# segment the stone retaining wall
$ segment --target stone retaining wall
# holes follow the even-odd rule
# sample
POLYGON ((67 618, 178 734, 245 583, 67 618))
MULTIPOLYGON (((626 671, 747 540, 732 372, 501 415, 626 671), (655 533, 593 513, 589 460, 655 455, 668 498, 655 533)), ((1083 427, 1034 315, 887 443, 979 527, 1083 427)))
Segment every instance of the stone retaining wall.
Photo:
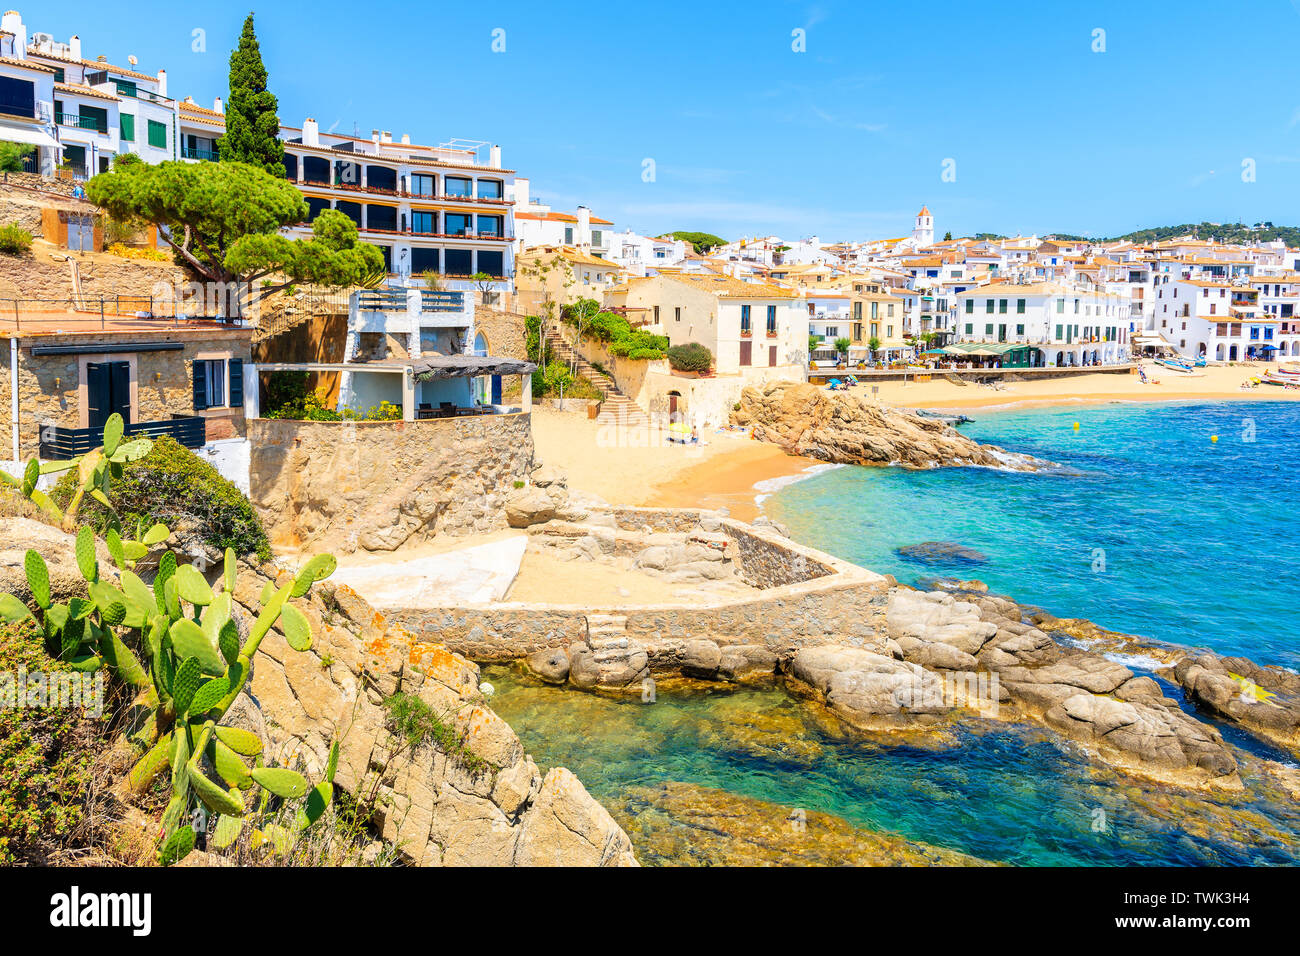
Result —
POLYGON ((762 595, 702 603, 649 605, 543 604, 503 603, 485 606, 453 606, 429 609, 384 609, 387 616, 417 634, 438 641, 476 661, 514 660, 544 649, 561 648, 587 639, 589 615, 612 616, 625 619, 626 636, 650 647, 704 637, 723 645, 762 645, 777 653, 834 637, 839 643, 856 644, 883 632, 883 616, 892 580, 766 530, 695 510, 618 508, 613 512, 619 528, 687 532, 713 526, 739 544, 742 555, 742 572, 751 586, 763 589, 762 595))
POLYGON ((359 549, 387 552, 405 543, 417 544, 439 536, 490 532, 506 527, 504 500, 516 481, 525 480, 533 462, 533 443, 528 413, 398 422, 316 422, 260 419, 249 422, 251 499, 258 508, 274 546, 350 553, 359 549))

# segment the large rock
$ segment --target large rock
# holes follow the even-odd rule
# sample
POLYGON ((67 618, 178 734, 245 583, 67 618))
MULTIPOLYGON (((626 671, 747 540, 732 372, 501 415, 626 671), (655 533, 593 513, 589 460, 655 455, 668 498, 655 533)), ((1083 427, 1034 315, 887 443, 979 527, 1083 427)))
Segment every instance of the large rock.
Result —
POLYGON ((1200 708, 1239 725, 1252 734, 1277 746, 1296 756, 1300 756, 1300 676, 1278 667, 1262 667, 1244 658, 1219 656, 1209 652, 1204 652, 1175 664, 1174 674, 1190 700, 1200 708))
POLYGON ((979 608, 973 604, 957 600, 950 594, 942 592, 921 592, 898 589, 890 596, 886 617, 889 637, 901 643, 905 638, 927 643, 943 643, 967 655, 974 655, 996 635, 998 629, 993 623, 982 620, 979 608))
POLYGON ((950 709, 944 702, 943 686, 938 676, 917 665, 858 648, 836 645, 803 647, 794 654, 789 667, 789 676, 797 682, 794 689, 810 691, 823 700, 830 709, 851 725, 865 729, 879 729, 910 725, 918 715, 942 714, 950 709))
POLYGON ((512 862, 516 865, 545 866, 636 866, 630 840, 606 810, 588 794, 576 777, 565 768, 555 768, 548 773, 523 825, 512 862))
POLYGON ((833 392, 807 383, 773 382, 761 387, 749 386, 742 391, 738 407, 730 414, 732 424, 751 426, 755 437, 779 445, 790 453, 829 462, 884 465, 895 464, 910 468, 927 468, 944 465, 977 465, 1031 471, 1048 464, 1027 456, 1010 453, 991 445, 982 445, 962 435, 943 422, 876 404, 853 393, 833 392))
POLYGON ((513 490, 507 495, 505 509, 507 522, 510 527, 523 528, 548 521, 556 517, 557 511, 556 503, 546 490, 537 486, 529 486, 524 488, 513 490))

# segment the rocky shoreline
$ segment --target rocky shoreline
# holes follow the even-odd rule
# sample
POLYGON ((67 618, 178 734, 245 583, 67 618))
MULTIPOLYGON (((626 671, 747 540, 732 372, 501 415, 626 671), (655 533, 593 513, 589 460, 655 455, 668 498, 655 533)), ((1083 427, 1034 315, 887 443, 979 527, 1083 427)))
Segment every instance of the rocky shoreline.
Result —
POLYGON ((978 466, 1029 472, 1057 467, 1052 463, 977 442, 957 432, 946 420, 873 403, 853 393, 832 391, 806 383, 774 382, 761 387, 746 387, 730 416, 731 425, 749 426, 755 438, 778 445, 788 453, 831 463, 870 465, 896 465, 914 470, 946 466, 978 466))

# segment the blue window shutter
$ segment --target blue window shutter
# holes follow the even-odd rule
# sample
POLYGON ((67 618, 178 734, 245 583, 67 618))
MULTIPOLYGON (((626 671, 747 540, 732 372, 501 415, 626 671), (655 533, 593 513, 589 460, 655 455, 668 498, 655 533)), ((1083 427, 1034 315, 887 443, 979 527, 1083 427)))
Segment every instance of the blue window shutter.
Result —
POLYGON ((233 358, 228 361, 229 376, 228 405, 232 408, 243 408, 243 377, 242 373, 243 359, 233 358))
POLYGON ((196 360, 192 363, 193 385, 193 405, 196 412, 207 408, 206 401, 207 390, 206 385, 206 363, 196 360))

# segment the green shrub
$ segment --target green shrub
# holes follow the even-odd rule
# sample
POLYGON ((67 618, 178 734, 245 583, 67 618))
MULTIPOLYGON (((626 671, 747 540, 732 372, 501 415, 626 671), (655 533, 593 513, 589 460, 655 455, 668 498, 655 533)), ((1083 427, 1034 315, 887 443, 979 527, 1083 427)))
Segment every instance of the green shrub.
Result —
POLYGON ((32 234, 16 223, 10 223, 0 227, 0 253, 11 255, 19 255, 30 251, 33 239, 32 234))
MULTIPOLYGON (((123 526, 134 527, 139 520, 147 526, 160 522, 177 531, 196 533, 205 544, 220 551, 232 547, 239 555, 255 554, 263 561, 272 558, 268 538, 257 512, 242 492, 209 464, 166 435, 155 440, 148 456, 124 466, 122 477, 114 484, 114 501, 123 526)), ((110 512, 97 502, 89 498, 82 513, 98 534, 105 534, 110 526, 110 512)), ((66 472, 53 493, 56 504, 65 508, 78 484, 76 470, 66 472)))
MULTIPOLYGON (((84 823, 94 757, 103 745, 94 723, 81 707, 25 707, 0 695, 0 865, 47 863, 49 854, 66 843, 84 823)), ((16 675, 21 667, 29 673, 57 674, 72 673, 71 665, 51 659, 45 652, 42 634, 30 623, 0 626, 0 675, 16 675)))
POLYGON ((23 144, 11 142, 0 142, 0 172, 22 172, 25 158, 34 153, 35 147, 23 144))
POLYGON ((671 347, 667 351, 668 362, 673 370, 688 372, 706 372, 712 367, 713 357, 709 349, 700 343, 691 342, 671 347))

